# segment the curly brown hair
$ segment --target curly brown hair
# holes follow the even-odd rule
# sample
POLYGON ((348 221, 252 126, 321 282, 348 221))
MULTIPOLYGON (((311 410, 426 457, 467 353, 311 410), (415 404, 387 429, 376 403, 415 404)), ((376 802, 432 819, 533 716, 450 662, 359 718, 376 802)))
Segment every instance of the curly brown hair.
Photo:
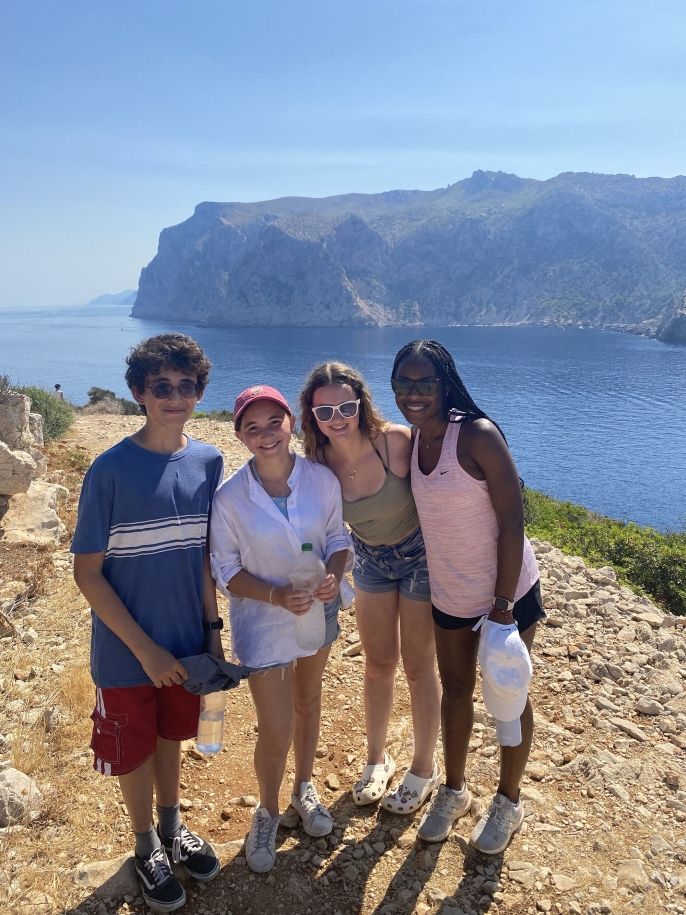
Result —
MULTIPOLYGON (((126 383, 131 391, 140 393, 144 390, 147 376, 158 374, 167 367, 190 375, 195 373, 200 393, 204 390, 208 382, 211 363, 197 342, 189 336, 179 333, 171 333, 148 338, 132 349, 126 359, 128 367, 125 376, 126 383)), ((141 410, 144 414, 145 410, 141 405, 141 410)))
POLYGON ((374 406, 368 386, 363 376, 351 366, 341 362, 329 361, 314 367, 310 372, 300 396, 301 417, 300 422, 304 440, 304 450, 308 459, 321 461, 324 447, 329 441, 328 437, 321 431, 312 411, 312 401, 315 391, 322 387, 332 385, 348 385, 353 389, 356 399, 359 398, 359 427, 362 433, 367 435, 370 439, 374 439, 390 425, 374 406))

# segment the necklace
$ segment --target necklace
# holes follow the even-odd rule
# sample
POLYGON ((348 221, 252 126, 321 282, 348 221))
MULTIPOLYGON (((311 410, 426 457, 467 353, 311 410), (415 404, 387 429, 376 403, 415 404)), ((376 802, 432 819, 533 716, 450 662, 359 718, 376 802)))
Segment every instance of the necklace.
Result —
POLYGON ((427 450, 440 436, 444 435, 448 425, 447 421, 444 426, 440 428, 438 432, 433 435, 428 441, 424 442, 422 438, 422 443, 427 450))

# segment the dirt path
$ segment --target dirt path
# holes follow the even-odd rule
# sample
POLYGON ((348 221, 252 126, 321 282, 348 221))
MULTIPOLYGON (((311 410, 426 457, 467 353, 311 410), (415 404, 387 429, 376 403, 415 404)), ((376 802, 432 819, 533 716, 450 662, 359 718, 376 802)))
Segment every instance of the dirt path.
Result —
MULTIPOLYGON (((533 697, 537 731, 523 792, 527 813, 524 827, 504 855, 489 859, 470 851, 466 840, 497 782, 497 750, 490 722, 479 701, 467 770, 475 804, 445 843, 430 847, 415 838, 419 816, 399 818, 373 808, 364 811, 354 806, 349 791, 365 761, 362 698, 363 657, 345 657, 342 650, 356 639, 354 613, 342 613, 342 636, 333 649, 324 684, 324 715, 315 776, 323 799, 335 816, 336 828, 328 839, 313 840, 296 828, 279 830, 277 864, 269 876, 252 875, 239 848, 253 809, 230 800, 258 793, 251 760, 256 736, 254 709, 246 685, 229 694, 224 751, 207 760, 189 748, 183 764, 183 804, 188 825, 219 845, 225 867, 209 887, 188 886, 188 915, 250 915, 260 913, 446 913, 552 913, 686 912, 686 781, 683 752, 686 720, 685 641, 680 622, 657 613, 653 622, 638 618, 652 609, 606 577, 539 545, 548 621, 540 627, 534 652, 533 697), (646 716, 635 709, 641 696, 656 701, 663 711, 646 716)), ((16 618, 21 635, 1 638, 0 764, 11 764, 35 777, 46 799, 42 816, 31 825, 0 837, 0 909, 13 912, 136 913, 146 910, 134 889, 120 897, 106 867, 130 851, 128 824, 116 782, 93 773, 88 745, 92 689, 87 668, 89 613, 71 578, 71 561, 66 544, 52 556, 42 592, 16 618)), ((50 448, 51 473, 72 490, 63 516, 72 527, 79 480, 90 459, 140 425, 136 417, 80 417, 66 439, 50 448)), ((406 683, 399 672, 389 748, 401 772, 411 758, 411 725, 406 683)), ((245 454, 224 423, 198 419, 189 432, 222 448, 229 473, 242 464, 245 454)), ((292 770, 289 766, 281 802, 286 808, 292 770)))

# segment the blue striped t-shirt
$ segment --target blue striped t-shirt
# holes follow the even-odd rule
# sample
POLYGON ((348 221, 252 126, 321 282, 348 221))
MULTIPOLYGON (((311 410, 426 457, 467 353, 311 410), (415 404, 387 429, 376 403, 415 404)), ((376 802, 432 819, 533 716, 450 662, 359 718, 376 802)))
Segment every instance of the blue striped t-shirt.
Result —
MULTIPOLYGON (((203 608, 203 562, 211 500, 223 476, 223 458, 216 448, 189 438, 186 448, 171 455, 146 450, 127 438, 98 457, 86 474, 81 493, 77 525, 71 548, 72 553, 106 553, 101 571, 128 610, 149 637, 178 658, 204 652, 203 608)), ((133 654, 97 616, 92 613, 91 671, 95 684, 100 687, 134 686, 151 682, 133 654)))

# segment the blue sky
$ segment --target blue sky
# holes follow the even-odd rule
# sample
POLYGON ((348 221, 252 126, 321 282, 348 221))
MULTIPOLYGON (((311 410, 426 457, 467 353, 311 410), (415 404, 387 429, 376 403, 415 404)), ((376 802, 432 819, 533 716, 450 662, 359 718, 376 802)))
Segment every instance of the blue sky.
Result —
POLYGON ((100 0, 0 0, 0 307, 79 304, 103 292, 136 287, 140 270, 155 254, 160 229, 189 217, 198 201, 258 200, 294 194, 312 196, 406 188, 432 189, 460 180, 478 168, 508 171, 543 179, 570 170, 669 176, 686 173, 686 4, 681 0, 574 0, 317 0, 118 0, 117 4, 100 0))

